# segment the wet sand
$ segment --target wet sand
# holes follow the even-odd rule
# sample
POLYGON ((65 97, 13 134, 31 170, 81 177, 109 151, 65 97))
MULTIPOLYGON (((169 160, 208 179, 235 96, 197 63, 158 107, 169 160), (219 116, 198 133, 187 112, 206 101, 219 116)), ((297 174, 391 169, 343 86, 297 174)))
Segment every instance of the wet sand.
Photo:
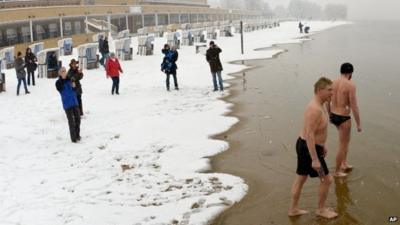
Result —
MULTIPOLYGON (((369 50, 381 50, 382 44, 371 45, 360 40, 370 32, 368 27, 355 25, 331 30, 315 36, 314 40, 300 44, 280 46, 289 51, 279 55, 275 59, 246 61, 245 63, 255 68, 233 75, 237 78, 231 81, 231 95, 223 99, 234 104, 230 116, 238 117, 241 121, 226 132, 215 137, 229 142, 231 149, 211 159, 214 171, 232 174, 244 178, 249 187, 249 192, 242 200, 220 215, 212 224, 217 225, 245 225, 294 224, 298 225, 329 224, 347 225, 370 224, 389 224, 388 220, 389 216, 400 216, 400 150, 400 120, 394 115, 398 115, 400 104, 397 91, 399 82, 395 59, 377 62, 376 56, 362 52, 369 50), (356 167, 348 178, 335 180, 329 194, 327 204, 339 213, 339 218, 330 221, 317 217, 314 213, 317 203, 318 179, 309 179, 303 189, 300 206, 312 213, 301 217, 289 218, 287 212, 290 200, 290 189, 295 175, 296 163, 295 142, 299 133, 304 107, 312 96, 312 85, 321 75, 336 78, 339 65, 347 59, 356 65, 355 81, 359 86, 358 94, 364 131, 360 135, 353 130, 348 161, 356 167), (376 75, 384 65, 392 66, 385 69, 385 77, 380 75, 381 81, 376 83, 376 75), (342 34, 347 32, 355 37, 349 38, 342 34), (359 28, 359 37, 352 32, 359 28), (363 49, 363 44, 368 45, 371 49, 363 49), (355 48, 343 50, 343 46, 355 48), (331 41, 337 36, 337 43, 331 41)), ((327 159, 329 169, 333 172, 337 143, 337 130, 330 125, 327 145, 329 151, 327 159)), ((390 51, 397 51, 400 47, 396 47, 390 51)))

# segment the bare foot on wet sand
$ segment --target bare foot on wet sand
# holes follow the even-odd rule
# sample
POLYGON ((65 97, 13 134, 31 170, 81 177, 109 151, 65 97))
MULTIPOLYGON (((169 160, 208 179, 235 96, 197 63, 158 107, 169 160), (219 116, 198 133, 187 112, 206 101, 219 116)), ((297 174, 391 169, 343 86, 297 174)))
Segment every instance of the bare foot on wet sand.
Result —
POLYGON ((338 216, 338 214, 336 212, 329 208, 324 208, 322 209, 317 209, 315 213, 319 216, 320 216, 327 219, 332 219, 338 216))
POLYGON ((289 216, 291 217, 296 216, 300 216, 306 214, 310 213, 309 212, 305 210, 299 209, 295 209, 293 210, 289 210, 288 215, 289 216))
POLYGON ((341 166, 341 170, 345 172, 348 172, 353 170, 353 166, 348 164, 344 164, 341 166))
POLYGON ((342 178, 347 176, 349 174, 342 172, 336 172, 332 175, 337 178, 342 178))

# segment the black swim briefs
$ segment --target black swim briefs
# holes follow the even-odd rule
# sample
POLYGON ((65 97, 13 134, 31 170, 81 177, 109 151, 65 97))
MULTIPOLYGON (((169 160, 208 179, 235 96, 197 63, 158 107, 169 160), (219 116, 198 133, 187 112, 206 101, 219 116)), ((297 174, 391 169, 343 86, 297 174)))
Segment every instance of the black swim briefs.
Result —
MULTIPOLYGON (((299 175, 305 176, 309 175, 311 177, 318 177, 320 173, 316 171, 312 168, 312 160, 305 140, 300 137, 299 137, 296 144, 297 159, 297 168, 296 173, 299 175)), ((321 169, 323 169, 323 174, 321 172, 321 175, 327 175, 329 174, 329 169, 328 171, 327 165, 323 156, 324 155, 324 151, 323 146, 317 145, 315 145, 317 156, 319 160, 321 165, 321 169)))
POLYGON ((343 123, 352 118, 349 116, 345 116, 339 115, 332 113, 330 115, 330 122, 336 126, 338 127, 339 126, 343 123))

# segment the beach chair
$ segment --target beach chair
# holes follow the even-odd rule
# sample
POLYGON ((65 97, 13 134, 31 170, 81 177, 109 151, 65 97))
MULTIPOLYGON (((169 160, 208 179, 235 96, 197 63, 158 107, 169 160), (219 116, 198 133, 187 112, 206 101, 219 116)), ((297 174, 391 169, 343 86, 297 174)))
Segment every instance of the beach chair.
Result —
POLYGON ((73 49, 73 43, 72 38, 65 38, 58 41, 58 46, 60 49, 60 55, 72 55, 73 49))
POLYGON ((83 69, 89 69, 87 70, 98 68, 99 66, 99 55, 97 54, 98 48, 98 44, 96 43, 89 43, 78 46, 78 55, 79 67, 83 69))
POLYGON ((14 67, 14 60, 15 62, 14 54, 15 48, 13 47, 9 47, 0 50, 0 59, 2 60, 2 64, 1 66, 5 69, 10 69, 14 67))

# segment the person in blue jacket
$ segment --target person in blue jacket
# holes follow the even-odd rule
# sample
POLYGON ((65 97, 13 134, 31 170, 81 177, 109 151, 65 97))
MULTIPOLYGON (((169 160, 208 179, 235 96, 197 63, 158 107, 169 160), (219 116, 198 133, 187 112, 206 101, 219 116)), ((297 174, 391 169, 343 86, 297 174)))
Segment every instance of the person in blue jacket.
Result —
POLYGON ((174 81, 175 90, 179 90, 177 78, 177 67, 176 62, 178 59, 178 53, 176 49, 176 45, 171 48, 168 44, 165 44, 163 50, 162 48, 162 52, 164 55, 163 61, 161 65, 161 71, 163 71, 166 75, 166 83, 167 91, 170 91, 170 77, 172 74, 174 81))
POLYGON ((64 110, 65 110, 68 121, 71 141, 75 143, 81 140, 80 133, 80 119, 81 121, 79 106, 76 93, 73 88, 77 85, 69 79, 67 75, 67 71, 65 67, 62 67, 59 71, 59 77, 55 85, 60 94, 64 110))

